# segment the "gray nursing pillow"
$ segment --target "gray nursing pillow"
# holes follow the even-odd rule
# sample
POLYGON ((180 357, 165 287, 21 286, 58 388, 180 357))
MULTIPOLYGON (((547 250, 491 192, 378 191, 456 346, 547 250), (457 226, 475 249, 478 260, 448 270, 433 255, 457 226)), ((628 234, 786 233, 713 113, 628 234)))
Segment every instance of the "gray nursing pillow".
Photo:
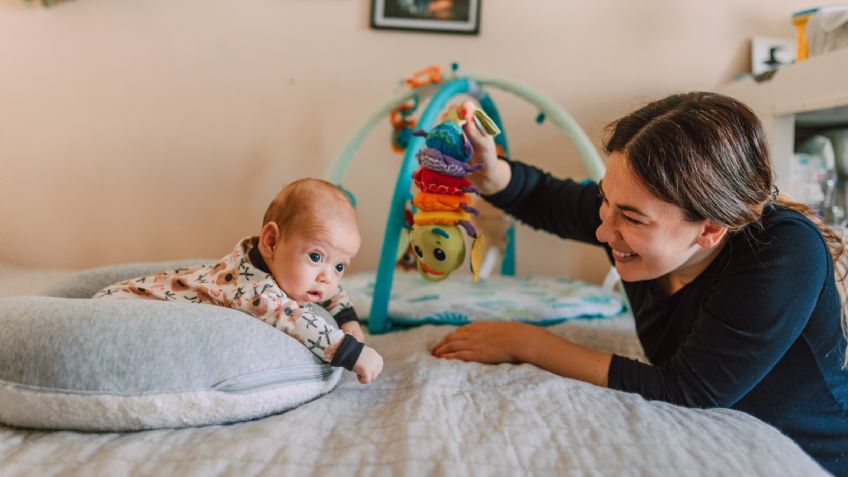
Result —
POLYGON ((114 283, 131 278, 149 275, 159 272, 198 265, 206 263, 214 263, 215 259, 193 259, 189 260, 153 262, 124 264, 95 268, 78 272, 66 279, 54 284, 41 294, 47 296, 65 298, 91 298, 96 293, 107 286, 114 283))
POLYGON ((289 410, 333 390, 343 370, 326 365, 293 338, 240 311, 210 305, 142 300, 96 300, 85 298, 113 282, 199 262, 195 261, 121 265, 80 272, 46 292, 48 296, 0 298, 0 423, 26 428, 98 431, 120 431, 218 424, 252 419, 289 410))

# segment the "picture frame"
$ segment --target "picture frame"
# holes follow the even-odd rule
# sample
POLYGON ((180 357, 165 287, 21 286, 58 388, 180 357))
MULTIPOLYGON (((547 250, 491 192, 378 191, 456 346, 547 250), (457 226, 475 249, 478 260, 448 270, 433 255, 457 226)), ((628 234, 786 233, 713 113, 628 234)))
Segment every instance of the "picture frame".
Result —
POLYGON ((797 44, 795 38, 770 37, 756 36, 751 39, 751 71, 754 76, 774 70, 783 65, 794 63, 796 59, 797 44))
POLYGON ((371 27, 375 29, 402 30, 441 33, 475 35, 479 33, 479 24, 481 0, 372 0, 371 27))

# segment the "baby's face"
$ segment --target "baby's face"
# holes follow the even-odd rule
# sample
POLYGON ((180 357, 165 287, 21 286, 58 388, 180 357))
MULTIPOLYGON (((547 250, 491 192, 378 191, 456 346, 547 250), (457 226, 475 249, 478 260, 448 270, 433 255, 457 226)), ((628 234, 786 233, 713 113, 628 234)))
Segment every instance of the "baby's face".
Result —
POLYGON ((337 293, 340 280, 360 246, 360 235, 355 222, 332 218, 326 221, 325 227, 315 228, 305 231, 293 231, 283 238, 268 265, 277 283, 287 296, 302 305, 312 302, 319 302, 329 299, 337 293))

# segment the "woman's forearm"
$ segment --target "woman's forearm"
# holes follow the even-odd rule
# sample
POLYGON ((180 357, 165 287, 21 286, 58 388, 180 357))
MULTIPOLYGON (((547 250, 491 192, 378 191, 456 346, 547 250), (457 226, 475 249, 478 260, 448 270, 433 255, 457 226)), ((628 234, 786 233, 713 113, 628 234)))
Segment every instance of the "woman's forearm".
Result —
POLYGON ((534 327, 535 331, 523 338, 514 342, 515 346, 514 355, 519 362, 529 363, 562 376, 580 380, 600 386, 607 387, 609 366, 612 359, 612 354, 576 344, 554 334, 543 328, 534 327))

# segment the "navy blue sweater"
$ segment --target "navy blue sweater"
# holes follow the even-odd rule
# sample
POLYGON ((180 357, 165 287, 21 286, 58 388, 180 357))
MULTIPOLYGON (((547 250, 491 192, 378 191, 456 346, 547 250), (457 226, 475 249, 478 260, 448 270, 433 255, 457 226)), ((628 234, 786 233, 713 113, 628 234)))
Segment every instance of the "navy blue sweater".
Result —
MULTIPOLYGON (((808 219, 790 209, 768 206, 761 222, 729 237, 728 243, 697 278, 670 296, 661 292, 654 280, 623 283, 633 310, 637 333, 651 365, 614 355, 608 373, 608 387, 638 393, 648 399, 664 401, 688 407, 723 407, 744 411, 772 425, 788 435, 823 466, 837 475, 848 475, 848 371, 842 369, 846 344, 840 325, 840 300, 835 283, 833 264, 821 233, 808 219)), ((612 263, 611 249, 595 239, 601 201, 596 184, 581 184, 568 180, 559 180, 531 166, 512 161, 512 180, 504 190, 486 199, 528 225, 571 239, 603 246, 612 263)))

